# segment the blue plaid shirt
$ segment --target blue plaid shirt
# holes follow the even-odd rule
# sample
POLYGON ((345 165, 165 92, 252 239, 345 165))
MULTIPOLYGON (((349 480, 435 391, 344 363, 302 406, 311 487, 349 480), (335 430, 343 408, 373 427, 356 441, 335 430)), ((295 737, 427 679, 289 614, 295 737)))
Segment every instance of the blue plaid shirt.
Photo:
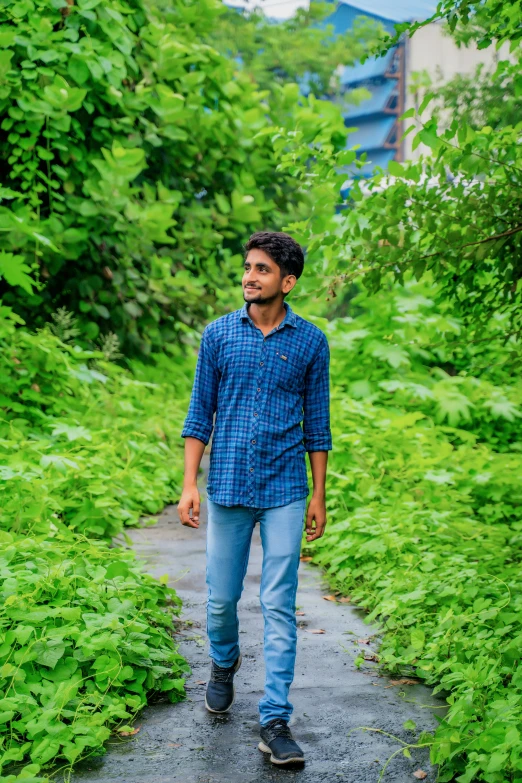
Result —
POLYGON ((195 437, 207 444, 213 431, 213 416, 216 412, 206 496, 215 502, 227 506, 239 505, 257 508, 268 508, 285 505, 309 494, 305 457, 306 452, 332 450, 329 409, 329 346, 324 334, 318 327, 298 316, 285 301, 285 319, 265 337, 248 314, 247 303, 240 309, 219 318, 205 327, 202 337, 189 408, 181 435, 195 437))

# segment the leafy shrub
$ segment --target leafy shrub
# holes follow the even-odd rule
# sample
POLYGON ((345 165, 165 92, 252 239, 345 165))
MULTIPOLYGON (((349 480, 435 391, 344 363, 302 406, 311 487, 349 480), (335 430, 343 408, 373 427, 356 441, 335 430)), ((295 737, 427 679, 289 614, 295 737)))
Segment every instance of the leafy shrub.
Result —
POLYGON ((136 524, 141 513, 155 514, 179 495, 182 465, 179 435, 185 408, 183 398, 177 399, 175 386, 137 380, 129 371, 105 361, 102 352, 89 352, 63 343, 47 329, 35 334, 8 326, 13 321, 5 317, 0 322, 8 332, 0 342, 1 411, 0 428, 4 454, 0 467, 0 528, 42 534, 54 528, 78 531, 92 537, 114 537, 127 525, 136 524))
POLYGON ((335 354, 334 372, 336 387, 344 390, 354 399, 365 399, 402 410, 419 411, 444 427, 450 438, 471 438, 486 442, 499 451, 514 448, 522 441, 522 385, 517 376, 511 375, 509 366, 510 344, 504 345, 502 339, 503 323, 496 318, 490 322, 487 339, 477 344, 469 341, 461 322, 453 316, 451 305, 436 306, 437 287, 409 279, 403 287, 387 287, 379 293, 370 297, 364 292, 350 300, 349 311, 355 315, 335 319, 339 327, 330 329, 331 344, 335 354), (451 433, 451 428, 458 428, 459 432, 451 433))
MULTIPOLYGON (((361 296, 350 304, 360 315, 323 323, 332 348, 333 451, 329 473, 327 534, 310 548, 315 561, 325 567, 331 581, 369 611, 368 620, 380 619, 384 636, 378 658, 389 671, 418 675, 438 691, 449 692, 447 713, 432 738, 422 734, 422 741, 431 744, 432 762, 440 764, 440 781, 503 783, 519 780, 522 773, 521 713, 522 555, 520 420, 520 384, 506 374, 504 387, 464 374, 442 376, 433 347, 448 328, 448 317, 434 309, 423 286, 412 284, 369 298, 361 296), (443 376, 445 396, 436 393, 443 376)), ((448 340, 438 360, 453 363, 458 359, 448 340)), ((494 329, 491 334, 492 351, 496 349, 494 329)), ((461 330, 458 321, 450 329, 461 330)))
POLYGON ((174 591, 143 572, 131 550, 108 549, 105 543, 79 538, 69 543, 59 537, 39 539, 2 532, 0 539, 1 620, 2 632, 0 651, 0 727, 3 734, 0 767, 28 759, 39 766, 62 758, 73 764, 80 756, 99 751, 114 727, 123 728, 147 702, 148 697, 163 693, 173 702, 183 697, 183 674, 188 668, 183 659, 175 650, 170 631, 172 613, 179 614, 180 602, 174 591))
MULTIPOLYGON (((109 545, 110 540, 145 514, 155 513, 179 494, 181 467, 180 433, 182 411, 181 384, 173 379, 169 385, 136 379, 131 372, 106 361, 103 352, 86 351, 62 341, 47 328, 35 334, 14 326, 21 320, 6 306, 0 308, 0 437, 2 445, 0 510, 0 772, 16 763, 30 762, 18 776, 9 775, 1 781, 35 780, 43 766, 60 761, 70 765, 84 755, 103 752, 103 744, 113 729, 122 731, 148 700, 162 695, 174 701, 184 697, 183 676, 188 669, 171 635, 172 616, 180 613, 180 602, 174 590, 145 573, 131 551, 109 545)), ((154 368, 146 368, 140 374, 150 375, 154 368)))
POLYGON ((278 87, 272 106, 247 73, 236 70, 233 62, 201 42, 222 9, 219 0, 169 0, 168 4, 149 0, 78 0, 6 0, 0 11, 0 151, 5 167, 0 199, 10 205, 0 205, 0 277, 4 277, 4 303, 14 307, 30 326, 42 326, 57 308, 64 306, 78 315, 84 346, 109 331, 117 334, 126 354, 147 354, 183 337, 183 326, 208 318, 216 298, 215 289, 239 272, 241 243, 260 222, 278 227, 291 215, 298 218, 307 198, 289 173, 276 171, 276 158, 270 133, 274 113, 293 130, 302 127, 306 138, 322 126, 329 137, 337 136, 336 149, 344 143, 343 121, 338 110, 324 118, 320 102, 297 106, 297 85, 278 87))

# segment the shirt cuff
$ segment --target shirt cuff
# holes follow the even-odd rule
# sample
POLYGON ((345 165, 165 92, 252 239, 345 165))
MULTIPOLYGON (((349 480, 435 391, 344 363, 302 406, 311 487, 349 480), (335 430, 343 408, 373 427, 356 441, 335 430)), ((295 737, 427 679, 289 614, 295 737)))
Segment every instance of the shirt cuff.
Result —
POLYGON ((181 433, 181 437, 193 437, 203 441, 206 445, 208 444, 213 427, 212 425, 204 424, 194 421, 192 421, 185 424, 181 433))
POLYGON ((333 449, 331 431, 314 434, 308 434, 304 436, 304 444, 306 452, 323 451, 328 451, 333 449))

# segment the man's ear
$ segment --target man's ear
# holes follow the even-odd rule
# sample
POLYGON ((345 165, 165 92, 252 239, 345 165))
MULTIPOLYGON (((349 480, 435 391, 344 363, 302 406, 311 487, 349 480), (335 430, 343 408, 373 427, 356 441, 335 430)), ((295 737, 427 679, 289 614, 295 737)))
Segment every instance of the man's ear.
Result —
POLYGON ((284 293, 288 293, 292 290, 295 285, 297 281, 297 278, 293 275, 287 275, 284 280, 283 283, 283 289, 284 293))

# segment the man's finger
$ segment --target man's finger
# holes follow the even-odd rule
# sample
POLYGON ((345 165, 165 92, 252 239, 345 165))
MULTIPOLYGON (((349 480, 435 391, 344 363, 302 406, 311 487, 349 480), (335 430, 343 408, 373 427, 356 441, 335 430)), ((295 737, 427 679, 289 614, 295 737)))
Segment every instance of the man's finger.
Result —
POLYGON ((189 513, 189 508, 186 507, 186 505, 182 506, 178 505, 178 514, 182 525, 193 527, 198 527, 200 521, 194 521, 190 518, 189 513))
POLYGON ((325 529, 326 524, 326 520, 322 522, 318 522, 315 518, 314 523, 314 529, 309 531, 311 532, 307 536, 307 541, 312 541, 322 537, 325 529))
POLYGON ((317 539, 323 536, 326 522, 321 524, 316 524, 316 528, 313 535, 313 540, 317 539))
POLYGON ((199 522, 199 518, 200 504, 199 499, 193 501, 193 513, 192 518, 195 522, 199 522))
POLYGON ((308 541, 313 540, 314 533, 315 531, 315 527, 316 523, 314 518, 312 516, 308 522, 307 520, 307 527, 306 532, 308 541))
POLYGON ((179 503, 177 508, 180 521, 184 525, 188 517, 188 509, 186 505, 186 504, 181 505, 183 504, 179 503))
MULTIPOLYGON (((199 519, 195 517, 195 513, 193 509, 193 514, 191 518, 189 514, 190 509, 187 511, 185 524, 190 527, 195 528, 199 527, 199 519)), ((192 505, 190 508, 193 508, 192 505)))

